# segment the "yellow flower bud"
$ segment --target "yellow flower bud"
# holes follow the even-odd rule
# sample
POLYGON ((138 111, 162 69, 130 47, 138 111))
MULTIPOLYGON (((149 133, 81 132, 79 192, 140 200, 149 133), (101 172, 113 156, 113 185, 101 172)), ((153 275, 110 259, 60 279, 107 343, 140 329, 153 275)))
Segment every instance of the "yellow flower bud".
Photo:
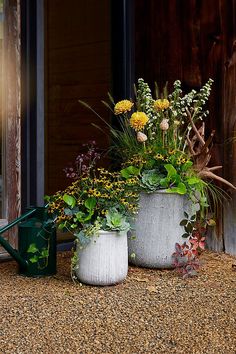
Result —
POLYGON ((159 99, 155 101, 154 102, 154 107, 157 111, 166 109, 170 106, 170 102, 166 99, 159 99))
POLYGON ((136 112, 134 113, 133 113, 130 119, 130 124, 131 126, 135 131, 139 131, 143 130, 144 126, 145 126, 149 119, 147 115, 143 112, 136 112))
POLYGON ((131 110, 134 104, 131 101, 127 100, 124 100, 117 102, 114 108, 114 111, 115 115, 119 115, 120 114, 125 113, 131 110))

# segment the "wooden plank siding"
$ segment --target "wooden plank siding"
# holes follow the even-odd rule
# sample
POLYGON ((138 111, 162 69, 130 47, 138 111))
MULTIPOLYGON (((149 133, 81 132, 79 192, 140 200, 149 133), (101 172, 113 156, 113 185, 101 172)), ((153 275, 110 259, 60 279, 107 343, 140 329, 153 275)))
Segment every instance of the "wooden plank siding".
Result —
MULTIPOLYGON (((224 151, 224 173, 227 178, 232 181, 233 184, 236 185, 236 1, 230 1, 226 6, 222 6, 222 25, 225 30, 222 35, 222 40, 225 44, 223 48, 224 70, 224 74, 222 78, 222 83, 223 115, 222 113, 225 140, 228 142, 225 146, 224 151)), ((231 203, 225 205, 224 214, 224 243, 226 252, 236 255, 236 196, 234 192, 231 203)))
MULTIPOLYGON (((155 80, 161 87, 167 80, 171 85, 176 78, 181 80, 186 91, 192 88, 199 89, 210 77, 215 80, 209 104, 210 115, 207 122, 208 130, 216 129, 214 154, 212 162, 217 164, 224 163, 223 176, 236 185, 236 144, 228 143, 236 128, 236 0, 209 0, 205 1, 193 0, 151 0, 147 1, 135 0, 135 49, 136 79, 140 76, 152 84, 155 80)), ((209 245, 216 249, 236 254, 236 196, 234 192, 230 205, 226 205, 223 222, 221 213, 218 218, 218 225, 209 245)))
MULTIPOLYGON (((21 209, 21 122, 21 89, 20 78, 21 80, 20 69, 21 61, 20 18, 20 0, 9 0, 4 3, 4 28, 3 49, 4 53, 3 74, 4 85, 3 108, 3 114, 4 118, 3 123, 4 144, 3 157, 3 216, 10 222, 20 215, 21 209)), ((5 235, 15 248, 17 244, 17 229, 14 228, 5 235)))
POLYGON ((106 98, 106 93, 110 91, 111 73, 110 34, 110 0, 104 0, 97 2, 90 0, 85 1, 72 0, 67 4, 61 0, 48 0, 46 4, 45 12, 46 16, 46 41, 45 45, 47 66, 46 71, 46 91, 45 95, 46 107, 46 193, 52 193, 63 187, 69 182, 65 180, 63 169, 83 149, 82 145, 90 140, 96 140, 100 147, 107 147, 108 143, 104 138, 104 134, 90 124, 94 123, 104 127, 102 123, 94 114, 87 110, 78 103, 79 99, 84 100, 95 108, 105 119, 109 120, 109 112, 99 101, 106 98))

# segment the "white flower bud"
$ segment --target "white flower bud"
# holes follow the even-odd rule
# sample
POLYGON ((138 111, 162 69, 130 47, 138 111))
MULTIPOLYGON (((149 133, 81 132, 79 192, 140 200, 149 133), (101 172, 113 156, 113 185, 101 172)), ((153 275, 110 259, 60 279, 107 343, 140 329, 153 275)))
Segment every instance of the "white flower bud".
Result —
POLYGON ((147 140, 147 136, 143 133, 142 132, 138 132, 137 135, 137 141, 143 143, 141 142, 145 142, 147 140))
POLYGON ((163 119, 161 123, 160 124, 160 129, 164 131, 168 130, 169 128, 168 119, 163 119))

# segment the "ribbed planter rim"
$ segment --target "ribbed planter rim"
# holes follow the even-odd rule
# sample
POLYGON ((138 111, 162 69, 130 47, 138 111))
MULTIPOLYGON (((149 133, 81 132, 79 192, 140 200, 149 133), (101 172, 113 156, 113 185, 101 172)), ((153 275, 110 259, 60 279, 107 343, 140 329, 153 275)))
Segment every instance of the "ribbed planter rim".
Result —
POLYGON ((142 191, 140 192, 143 193, 147 195, 158 194, 168 194, 177 195, 181 195, 183 196, 188 194, 180 194, 176 192, 167 191, 169 190, 167 189, 160 189, 158 190, 150 192, 142 191))

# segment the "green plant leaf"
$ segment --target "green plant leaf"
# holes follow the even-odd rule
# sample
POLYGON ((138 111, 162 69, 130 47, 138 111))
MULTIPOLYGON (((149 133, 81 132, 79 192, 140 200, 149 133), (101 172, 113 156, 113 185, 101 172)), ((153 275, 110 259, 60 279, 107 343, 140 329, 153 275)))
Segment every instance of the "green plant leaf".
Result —
POLYGON ((122 177, 126 179, 130 178, 130 177, 139 175, 140 171, 140 169, 136 167, 131 165, 126 168, 121 170, 120 172, 122 177))
POLYGON ((161 177, 159 175, 157 170, 147 170, 142 173, 141 183, 144 188, 150 191, 152 191, 157 190, 160 184, 161 177))
POLYGON ((96 205, 96 199, 95 197, 91 197, 87 199, 86 199, 84 204, 86 208, 90 210, 94 209, 94 208, 96 205))
POLYGON ((81 246, 85 246, 89 244, 90 243, 90 239, 87 237, 86 236, 84 232, 82 231, 78 232, 80 233, 74 233, 74 235, 78 240, 80 242, 81 246))
POLYGON ((123 231, 127 231, 130 229, 130 225, 126 220, 126 216, 119 212, 118 212, 116 208, 113 208, 109 209, 106 215, 106 227, 110 230, 123 231))
POLYGON ((198 183, 202 181, 197 177, 191 177, 187 179, 187 183, 190 185, 198 184, 198 183))
POLYGON ((63 230, 64 226, 65 228, 65 223, 60 223, 59 225, 58 223, 58 228, 59 230, 63 230))
POLYGON ((195 213, 199 211, 200 209, 200 204, 198 203, 194 203, 192 206, 192 212, 196 212, 195 213))
POLYGON ((186 163, 182 165, 182 171, 185 172, 193 165, 193 162, 191 161, 187 161, 186 163))
POLYGON ((72 210, 68 208, 64 208, 64 214, 68 216, 72 216, 73 215, 73 211, 72 210))
POLYGON ((169 192, 172 193, 177 193, 183 195, 187 193, 187 191, 186 187, 184 183, 180 182, 177 187, 173 187, 166 190, 169 192))
POLYGON ((75 224, 71 224, 70 227, 73 229, 77 228, 77 224, 73 223, 75 224))
POLYGON ((69 205, 72 209, 76 204, 76 202, 75 198, 67 194, 64 194, 63 197, 63 199, 67 205, 69 205))
POLYGON ((49 256, 49 252, 48 249, 43 249, 40 254, 40 258, 47 258, 49 256))
POLYGON ((84 212, 80 211, 77 213, 76 213, 75 217, 76 215, 76 220, 77 220, 82 223, 83 222, 86 215, 84 212))
POLYGON ((39 257, 35 255, 28 260, 32 263, 37 263, 39 259, 39 257))
POLYGON ((27 252, 29 253, 33 253, 33 254, 39 251, 35 243, 34 243, 30 244, 30 246, 28 248, 27 252))
POLYGON ((170 178, 176 175, 177 173, 177 172, 173 165, 169 164, 165 164, 164 167, 168 173, 167 177, 170 178))
POLYGON ((160 180, 160 184, 163 188, 167 188, 168 186, 168 182, 167 178, 161 178, 160 180))
POLYGON ((188 220, 184 219, 182 221, 181 219, 180 226, 186 226, 188 222, 188 220))
POLYGON ((74 220, 74 221, 78 220, 77 221, 81 223, 86 223, 84 222, 89 221, 94 213, 94 211, 92 210, 90 210, 89 214, 84 214, 86 213, 79 211, 81 212, 76 213, 76 220, 74 220))
POLYGON ((149 159, 146 164, 146 168, 149 169, 150 168, 151 169, 155 166, 156 162, 156 160, 154 159, 149 159))
POLYGON ((191 233, 193 229, 193 225, 190 223, 188 223, 184 228, 186 232, 187 233, 191 233))
POLYGON ((184 183, 180 182, 177 187, 179 195, 180 194, 186 194, 187 192, 187 191, 186 187, 184 183))

